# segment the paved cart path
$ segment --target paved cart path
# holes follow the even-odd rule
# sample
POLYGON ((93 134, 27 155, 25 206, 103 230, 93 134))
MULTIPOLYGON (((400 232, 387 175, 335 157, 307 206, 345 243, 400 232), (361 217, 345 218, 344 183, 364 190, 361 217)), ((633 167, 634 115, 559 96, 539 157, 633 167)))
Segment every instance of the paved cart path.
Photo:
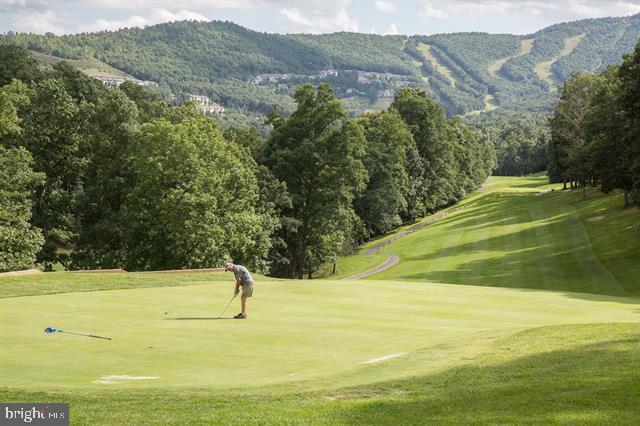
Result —
POLYGON ((372 269, 356 274, 343 278, 346 280, 355 280, 365 278, 391 268, 399 262, 399 257, 394 255, 390 255, 385 262, 372 269))

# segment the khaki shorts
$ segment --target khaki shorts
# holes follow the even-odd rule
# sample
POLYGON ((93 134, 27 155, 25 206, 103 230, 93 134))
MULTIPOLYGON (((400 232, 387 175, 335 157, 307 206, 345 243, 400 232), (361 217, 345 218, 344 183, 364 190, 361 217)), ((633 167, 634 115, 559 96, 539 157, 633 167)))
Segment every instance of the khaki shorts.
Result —
POLYGON ((253 284, 244 284, 246 285, 242 285, 242 290, 241 297, 245 298, 252 297, 254 286, 253 284))

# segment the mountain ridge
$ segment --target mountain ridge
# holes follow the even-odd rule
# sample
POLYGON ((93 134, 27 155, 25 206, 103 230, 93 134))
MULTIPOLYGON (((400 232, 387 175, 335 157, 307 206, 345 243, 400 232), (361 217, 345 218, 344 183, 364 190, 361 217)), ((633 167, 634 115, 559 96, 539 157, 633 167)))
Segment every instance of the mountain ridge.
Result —
POLYGON ((588 19, 554 24, 530 34, 523 35, 464 32, 428 35, 381 35, 345 32, 325 34, 283 34, 258 32, 228 21, 181 21, 145 27, 61 36, 9 33, 0 36, 0 43, 14 43, 59 59, 95 59, 142 80, 154 80, 168 93, 202 93, 225 106, 232 115, 256 116, 266 113, 275 104, 285 113, 292 111, 295 86, 301 83, 327 81, 335 87, 337 95, 352 113, 384 107, 400 87, 421 87, 442 104, 448 115, 476 115, 482 112, 502 113, 509 112, 545 113, 550 111, 557 96, 555 85, 561 84, 574 71, 600 72, 610 65, 621 61, 622 55, 631 51, 640 37, 640 13, 632 16, 588 19), (567 54, 561 54, 567 40, 576 41, 567 54), (522 52, 522 42, 531 39, 529 51, 522 52), (496 61, 502 61, 501 65, 494 70, 496 61))

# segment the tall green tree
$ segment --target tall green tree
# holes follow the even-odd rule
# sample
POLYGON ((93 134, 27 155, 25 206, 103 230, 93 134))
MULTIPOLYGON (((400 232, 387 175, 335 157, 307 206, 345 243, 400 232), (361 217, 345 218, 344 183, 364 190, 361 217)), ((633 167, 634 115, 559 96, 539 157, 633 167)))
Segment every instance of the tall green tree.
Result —
POLYGON ((136 104, 138 111, 139 122, 147 122, 153 119, 161 117, 167 114, 168 107, 167 103, 163 101, 159 94, 144 86, 139 85, 130 81, 126 81, 119 86, 120 90, 125 93, 127 97, 133 101, 136 104))
POLYGON ((310 84, 297 87, 295 98, 298 106, 295 112, 285 119, 272 115, 273 132, 264 150, 264 163, 278 179, 286 183, 293 206, 285 212, 287 226, 282 232, 287 245, 285 257, 289 260, 289 265, 282 265, 280 274, 302 278, 306 270, 310 276, 314 268, 334 257, 350 234, 354 218, 352 202, 356 195, 365 188, 366 172, 361 161, 364 154, 365 139, 362 127, 352 120, 335 97, 330 85, 320 84, 316 91, 310 84))
POLYGON ((620 105, 620 88, 619 67, 613 66, 597 77, 595 85, 593 104, 585 121, 585 131, 590 143, 590 157, 594 173, 598 180, 603 192, 608 193, 616 189, 624 190, 624 201, 626 206, 630 204, 630 194, 633 189, 633 179, 632 172, 633 160, 630 141, 628 120, 620 105))
POLYGON ((456 180, 457 198, 461 199, 467 194, 478 188, 486 179, 491 172, 493 162, 488 161, 487 155, 490 154, 491 147, 487 145, 483 145, 478 136, 477 132, 466 126, 462 122, 459 118, 449 119, 450 139, 455 141, 455 156, 457 165, 458 173, 456 180))
POLYGON ((9 83, 14 79, 19 80, 25 83, 30 83, 40 78, 42 74, 38 67, 38 63, 29 53, 24 47, 10 44, 0 44, 0 87, 9 83))
POLYGON ((33 268, 36 257, 44 241, 41 230, 35 227, 30 223, 32 198, 35 188, 43 182, 43 175, 35 172, 31 169, 32 159, 30 153, 21 147, 11 149, 7 149, 0 145, 0 272, 3 272, 33 268))
POLYGON ((87 167, 82 179, 82 188, 75 200, 76 221, 78 234, 74 242, 75 249, 72 255, 74 268, 114 268, 123 266, 125 254, 122 239, 122 224, 120 219, 126 197, 133 190, 134 178, 130 145, 139 127, 137 106, 120 90, 109 90, 101 96, 93 107, 92 118, 87 126, 86 147, 81 154, 87 161, 87 167))
POLYGON ((259 161, 261 153, 266 143, 266 139, 262 135, 256 128, 250 127, 243 127, 241 128, 230 128, 224 131, 224 136, 226 140, 235 143, 248 149, 255 160, 259 161))
POLYGON ((32 87, 29 103, 19 111, 22 122, 23 131, 15 137, 8 140, 10 145, 23 146, 32 153, 34 171, 45 173, 45 182, 35 193, 32 223, 42 230, 45 238, 45 243, 38 260, 44 262, 46 267, 57 260, 56 247, 69 245, 75 237, 76 227, 74 211, 75 199, 82 186, 82 178, 87 162, 81 152, 86 138, 86 124, 89 117, 90 106, 86 103, 79 104, 66 92, 64 81, 57 79, 46 79, 35 83, 32 87))
POLYGON ((586 186, 593 175, 593 171, 589 156, 590 150, 589 140, 586 138, 585 131, 586 118, 592 105, 595 85, 595 76, 584 73, 574 73, 571 78, 564 83, 560 99, 556 106, 553 118, 550 123, 552 134, 554 153, 563 156, 564 170, 570 179, 578 183, 583 189, 583 197, 586 197, 586 186))
MULTIPOLYGON (((32 168, 33 159, 30 153, 22 147, 7 149, 0 143, 0 272, 27 269, 33 267, 37 254, 40 250, 44 241, 41 230, 31 225, 31 213, 33 195, 37 187, 42 184, 44 178, 42 174, 34 172, 32 168)), ((20 120, 17 113, 18 108, 28 103, 28 89, 23 83, 17 80, 13 80, 10 84, 0 87, 0 141, 14 137, 21 133, 20 120)))
POLYGON ((407 207, 406 197, 408 190, 408 176, 406 168, 407 156, 406 150, 414 143, 411 133, 406 125, 396 112, 382 112, 363 115, 359 122, 365 130, 366 144, 366 152, 363 162, 369 177, 366 189, 355 201, 355 210, 364 223, 367 237, 388 232, 402 223, 401 214, 405 212, 407 207))
POLYGON ((134 184, 124 203, 120 225, 122 229, 125 267, 136 270, 194 268, 213 267, 231 259, 261 272, 267 272, 266 259, 275 222, 266 219, 258 209, 259 189, 254 172, 257 166, 248 152, 224 140, 220 131, 212 120, 202 116, 187 119, 175 124, 163 119, 156 120, 144 125, 133 141, 131 154, 134 184))
POLYGON ((424 184, 420 196, 425 210, 422 215, 455 201, 455 191, 453 185, 457 173, 454 154, 454 145, 449 138, 447 123, 442 108, 435 102, 429 99, 423 90, 404 88, 397 93, 391 108, 399 113, 403 120, 410 128, 423 164, 423 180, 424 184))
POLYGON ((619 72, 621 88, 620 99, 620 104, 629 125, 625 143, 628 145, 628 153, 630 160, 630 165, 629 169, 633 182, 632 195, 635 202, 640 206, 640 42, 638 42, 633 53, 625 57, 619 72))
MULTIPOLYGON (((25 107, 29 102, 29 90, 26 84, 18 80, 12 80, 11 83, 0 87, 0 142, 7 138, 12 138, 21 133, 22 129, 20 126, 21 118, 19 117, 18 110, 25 107)), ((9 139, 4 142, 10 144, 9 139)))

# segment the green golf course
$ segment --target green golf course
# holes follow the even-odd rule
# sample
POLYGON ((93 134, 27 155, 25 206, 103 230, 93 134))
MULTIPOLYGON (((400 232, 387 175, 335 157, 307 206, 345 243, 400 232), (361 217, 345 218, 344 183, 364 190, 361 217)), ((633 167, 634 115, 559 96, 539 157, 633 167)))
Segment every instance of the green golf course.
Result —
POLYGON ((541 175, 518 178, 491 177, 481 192, 474 193, 439 220, 384 247, 376 256, 366 256, 366 250, 393 234, 365 245, 357 255, 338 260, 338 275, 317 280, 280 280, 257 276, 254 296, 250 301, 247 321, 231 320, 240 303, 235 299, 221 320, 220 314, 233 294, 233 275, 220 273, 186 273, 182 274, 58 272, 0 278, 0 401, 70 402, 72 424, 449 424, 472 423, 511 424, 637 424, 640 411, 640 210, 623 207, 621 194, 604 195, 593 189, 583 201, 579 192, 561 191, 541 175), (336 279, 372 268, 392 254, 401 258, 398 264, 364 280, 336 279), (113 338, 109 340, 42 331, 47 327, 113 338))

